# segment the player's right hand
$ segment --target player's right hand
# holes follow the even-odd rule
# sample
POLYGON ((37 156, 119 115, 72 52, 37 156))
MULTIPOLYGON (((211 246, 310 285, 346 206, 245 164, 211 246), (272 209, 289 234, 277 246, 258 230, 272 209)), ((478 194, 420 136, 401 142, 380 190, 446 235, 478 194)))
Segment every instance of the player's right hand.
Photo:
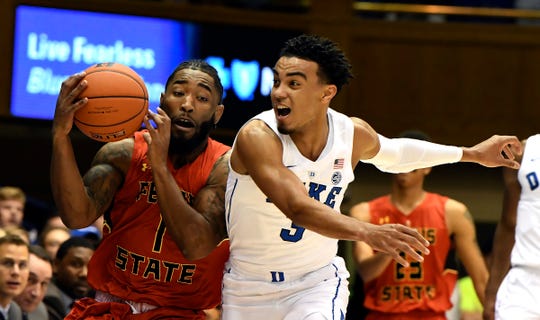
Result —
POLYGON ((71 76, 62 82, 60 93, 57 99, 53 123, 53 136, 59 134, 68 135, 73 126, 73 121, 75 112, 87 103, 88 99, 80 99, 79 96, 87 86, 87 81, 83 80, 86 74, 82 72, 71 76))
POLYGON ((404 266, 408 266, 411 259, 415 261, 423 261, 423 254, 429 254, 429 243, 416 229, 398 224, 384 224, 382 225, 368 224, 368 233, 366 238, 364 241, 376 251, 387 253, 400 264, 404 266))

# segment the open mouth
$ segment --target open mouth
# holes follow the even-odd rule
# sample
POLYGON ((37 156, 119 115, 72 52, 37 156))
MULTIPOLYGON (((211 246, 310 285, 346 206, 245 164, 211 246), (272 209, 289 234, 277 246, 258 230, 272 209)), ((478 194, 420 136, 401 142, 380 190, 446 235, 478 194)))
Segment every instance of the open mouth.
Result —
POLYGON ((15 289, 19 288, 20 284, 19 282, 14 281, 10 281, 7 283, 8 287, 9 287, 13 289, 15 289))
POLYGON ((191 128, 195 127, 195 124, 191 121, 187 119, 175 119, 174 123, 175 125, 187 128, 191 128))
POLYGON ((280 116, 286 116, 290 114, 291 110, 290 108, 284 107, 278 107, 277 110, 277 114, 280 116))

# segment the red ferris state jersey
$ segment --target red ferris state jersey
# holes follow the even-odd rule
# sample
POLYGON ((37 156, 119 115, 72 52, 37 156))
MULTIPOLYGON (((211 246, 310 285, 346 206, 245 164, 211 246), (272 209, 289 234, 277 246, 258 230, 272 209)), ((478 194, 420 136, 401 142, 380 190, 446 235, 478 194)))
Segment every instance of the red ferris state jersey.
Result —
POLYGON ((448 253, 451 247, 451 243, 445 217, 445 205, 448 198, 434 193, 426 193, 425 199, 408 215, 403 214, 391 203, 390 196, 383 196, 369 202, 369 206, 372 223, 377 224, 397 223, 410 226, 417 229, 430 243, 430 254, 426 255, 423 262, 411 261, 409 267, 402 266, 393 260, 387 267, 380 276, 365 284, 365 306, 372 311, 372 319, 405 319, 403 313, 408 313, 411 319, 426 318, 431 314, 440 316, 452 306, 450 299, 457 277, 455 270, 446 270, 445 266, 448 253), (391 317, 400 314, 397 318, 391 317), (380 312, 388 316, 383 316, 380 312))
MULTIPOLYGON (((229 239, 222 241, 211 254, 199 260, 192 261, 186 260, 166 230, 165 224, 161 216, 151 167, 147 155, 147 146, 141 132, 136 132, 133 154, 130 167, 122 187, 116 193, 111 212, 106 214, 102 241, 89 262, 88 271, 88 280, 92 287, 126 300, 146 303, 157 306, 197 310, 215 307, 221 300, 221 290, 224 265, 229 255, 229 239)), ((169 161, 169 167, 186 200, 191 204, 193 199, 204 186, 217 159, 227 151, 229 147, 210 139, 207 148, 193 162, 175 170, 169 161)))

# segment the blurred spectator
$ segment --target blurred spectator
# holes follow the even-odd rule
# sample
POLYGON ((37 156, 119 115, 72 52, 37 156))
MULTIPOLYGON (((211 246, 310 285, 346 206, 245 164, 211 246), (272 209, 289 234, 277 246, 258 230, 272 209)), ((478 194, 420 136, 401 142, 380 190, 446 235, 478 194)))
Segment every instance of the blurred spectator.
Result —
POLYGON ((101 233, 99 229, 93 225, 89 226, 84 228, 71 230, 71 236, 74 237, 83 237, 95 242, 97 245, 101 239, 101 233))
POLYGON ((13 320, 22 319, 22 312, 19 306, 12 300, 17 296, 22 293, 27 283, 29 272, 28 268, 29 252, 28 244, 18 236, 9 234, 0 238, 0 318, 4 319, 13 320))
POLYGON ((47 307, 50 317, 65 317, 70 311, 74 301, 84 297, 92 296, 93 293, 87 281, 87 265, 95 250, 95 243, 88 239, 81 237, 71 237, 60 245, 53 263, 53 279, 51 283, 48 287, 44 302, 47 307))
POLYGON ((18 187, 8 186, 2 186, 0 189, 0 227, 5 228, 21 228, 25 230, 25 232, 19 232, 20 230, 15 230, 16 233, 28 240, 28 243, 32 243, 36 240, 38 231, 34 222, 30 221, 26 215, 26 211, 30 209, 32 213, 39 215, 43 214, 35 212, 35 201, 31 201, 30 206, 28 206, 29 203, 29 199, 22 189, 18 187))
POLYGON ((28 244, 30 245, 31 243, 29 232, 24 228, 19 226, 11 225, 3 228, 3 229, 6 233, 7 234, 13 234, 18 236, 28 244))
POLYGON ((82 237, 88 238, 96 243, 96 245, 99 243, 102 237, 103 220, 103 216, 101 216, 89 226, 84 228, 78 229, 68 229, 62 221, 58 214, 49 218, 47 222, 46 226, 44 230, 48 230, 54 227, 56 228, 69 230, 71 236, 82 237))
POLYGON ((67 227, 62 221, 59 215, 56 214, 48 218, 44 228, 57 227, 62 227, 67 228, 67 227))
POLYGON ((66 226, 49 225, 43 229, 38 238, 38 244, 42 246, 49 254, 52 260, 54 259, 59 248, 62 243, 71 237, 70 231, 66 226))
POLYGON ((0 227, 14 226, 21 227, 23 219, 26 200, 26 196, 24 192, 20 188, 16 187, 8 186, 0 187, 0 227))
POLYGON ((30 246, 29 265, 28 263, 29 273, 28 282, 23 292, 14 299, 21 308, 23 313, 26 317, 26 320, 49 320, 46 307, 43 302, 44 297, 48 286, 52 278, 52 260, 47 252, 40 246, 36 245, 30 246))

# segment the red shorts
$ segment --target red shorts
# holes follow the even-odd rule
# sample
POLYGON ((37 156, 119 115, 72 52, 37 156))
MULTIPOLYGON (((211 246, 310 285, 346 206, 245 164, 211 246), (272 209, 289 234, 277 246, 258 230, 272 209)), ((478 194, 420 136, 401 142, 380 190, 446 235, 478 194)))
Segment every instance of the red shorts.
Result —
POLYGON ((138 320, 174 319, 193 320, 205 320, 205 313, 202 311, 178 309, 165 307, 160 307, 143 313, 133 314, 129 304, 118 302, 99 302, 91 298, 84 298, 75 302, 71 311, 65 318, 65 320, 77 320, 81 319, 90 320, 117 320, 121 319, 138 320))

